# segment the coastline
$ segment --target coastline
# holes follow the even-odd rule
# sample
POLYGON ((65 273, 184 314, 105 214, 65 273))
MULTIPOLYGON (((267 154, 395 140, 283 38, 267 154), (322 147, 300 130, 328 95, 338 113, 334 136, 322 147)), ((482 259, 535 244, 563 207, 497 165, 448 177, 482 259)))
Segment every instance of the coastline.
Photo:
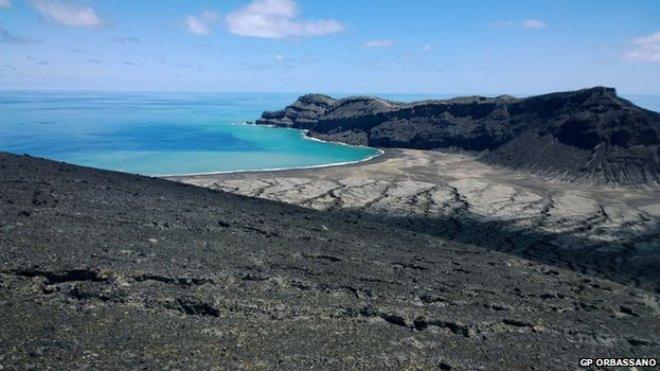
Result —
POLYGON ((316 165, 297 167, 289 167, 252 170, 251 169, 222 171, 215 172, 172 175, 154 175, 151 177, 173 180, 214 176, 230 175, 235 174, 261 174, 273 172, 278 173, 290 171, 299 171, 337 167, 343 167, 359 165, 367 163, 373 163, 376 161, 383 161, 387 159, 387 155, 391 153, 391 150, 386 150, 379 148, 377 148, 379 152, 373 155, 361 160, 340 162, 316 165))
MULTIPOLYGON (((380 158, 385 159, 384 157, 388 152, 383 148, 360 145, 353 145, 336 141, 328 141, 308 136, 308 129, 301 129, 280 127, 273 125, 259 125, 271 128, 293 130, 300 132, 303 139, 317 142, 333 144, 351 147, 376 149, 377 153, 360 160, 350 161, 346 161, 306 166, 256 169, 243 169, 183 174, 175 174, 153 175, 153 177, 175 180, 181 178, 192 178, 197 177, 219 175, 279 172, 295 170, 300 170, 317 169, 330 167, 347 166, 360 164, 373 161, 380 158)), ((243 122, 241 123, 236 123, 233 125, 257 125, 249 122, 243 122)))

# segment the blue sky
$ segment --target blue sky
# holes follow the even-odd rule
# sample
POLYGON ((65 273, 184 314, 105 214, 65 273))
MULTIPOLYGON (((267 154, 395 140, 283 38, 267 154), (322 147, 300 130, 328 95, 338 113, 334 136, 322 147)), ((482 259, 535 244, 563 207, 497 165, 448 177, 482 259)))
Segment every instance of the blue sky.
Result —
POLYGON ((600 85, 612 86, 627 94, 660 94, 660 1, 556 0, 549 1, 333 0, 194 0, 0 0, 0 89, 66 89, 309 92, 394 93, 530 94, 600 85))

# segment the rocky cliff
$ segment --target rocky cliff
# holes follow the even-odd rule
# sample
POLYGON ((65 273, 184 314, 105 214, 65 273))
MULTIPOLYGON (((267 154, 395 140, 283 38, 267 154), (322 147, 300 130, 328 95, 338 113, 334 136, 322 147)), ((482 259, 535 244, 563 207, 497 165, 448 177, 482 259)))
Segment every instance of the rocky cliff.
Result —
POLYGON ((463 150, 483 152, 481 160, 488 162, 551 176, 565 180, 576 180, 604 184, 637 184, 660 183, 660 114, 641 108, 618 96, 613 88, 597 87, 575 91, 555 93, 519 99, 509 96, 491 98, 474 96, 451 99, 401 103, 370 97, 351 97, 337 100, 327 96, 314 94, 303 96, 283 110, 265 113, 256 123, 307 129, 310 136, 328 140, 382 147, 396 147, 422 149, 454 148, 463 150))

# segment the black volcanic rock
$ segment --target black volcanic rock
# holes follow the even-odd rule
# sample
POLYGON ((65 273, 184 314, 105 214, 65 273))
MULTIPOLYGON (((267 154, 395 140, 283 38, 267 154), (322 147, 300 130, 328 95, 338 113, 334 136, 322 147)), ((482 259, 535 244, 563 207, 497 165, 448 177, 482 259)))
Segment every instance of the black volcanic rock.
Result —
POLYGON ((208 190, 158 179, 91 169, 28 157, 0 154, 0 366, 7 370, 44 369, 417 369, 573 369, 579 358, 612 355, 647 357, 660 353, 660 326, 657 294, 495 251, 398 228, 381 219, 365 220, 349 214, 316 212, 291 205, 208 190))
POLYGON ((639 107, 617 96, 613 88, 597 87, 575 91, 555 93, 520 99, 509 96, 487 97, 465 97, 446 100, 433 100, 408 103, 399 103, 371 97, 353 97, 336 100, 323 95, 305 95, 284 110, 265 113, 256 123, 307 129, 309 135, 321 139, 374 146, 425 149, 455 148, 471 151, 485 151, 480 158, 484 161, 552 176, 567 180, 578 180, 604 184, 640 184, 660 182, 660 114, 639 107))

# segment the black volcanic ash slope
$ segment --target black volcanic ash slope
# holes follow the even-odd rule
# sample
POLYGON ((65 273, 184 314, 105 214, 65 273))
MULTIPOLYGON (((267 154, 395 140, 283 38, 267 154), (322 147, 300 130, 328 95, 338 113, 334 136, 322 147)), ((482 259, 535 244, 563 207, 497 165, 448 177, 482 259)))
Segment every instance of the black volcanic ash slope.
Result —
POLYGON ((404 230, 354 216, 317 212, 285 204, 222 193, 157 179, 91 169, 0 153, 0 365, 6 369, 463 369, 575 369, 579 358, 612 355, 642 357, 660 353, 660 323, 657 319, 658 295, 544 264, 404 230))
POLYGON ((265 112, 257 123, 308 129, 309 135, 322 139, 374 146, 425 149, 456 148, 472 151, 488 151, 480 158, 488 162, 569 180, 578 180, 608 184, 640 184, 660 182, 660 114, 639 107, 617 96, 615 90, 610 88, 597 87, 577 91, 548 94, 521 99, 505 96, 493 98, 469 97, 408 103, 398 103, 370 97, 353 97, 336 100, 322 95, 305 95, 283 110, 274 112, 265 112))

